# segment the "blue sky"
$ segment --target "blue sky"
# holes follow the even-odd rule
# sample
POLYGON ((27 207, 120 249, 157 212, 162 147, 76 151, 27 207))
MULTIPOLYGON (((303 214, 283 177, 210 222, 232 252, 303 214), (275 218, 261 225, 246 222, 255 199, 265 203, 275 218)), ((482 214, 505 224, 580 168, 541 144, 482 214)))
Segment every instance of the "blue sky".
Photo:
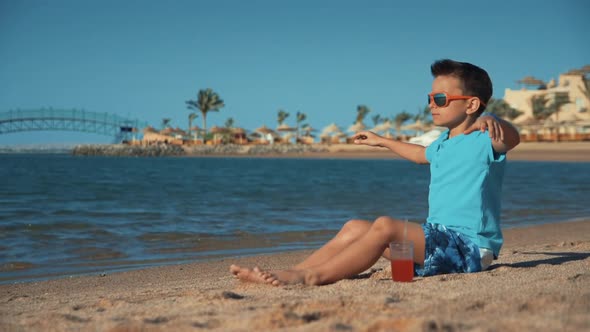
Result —
MULTIPOLYGON (((307 113, 307 122, 318 130, 333 122, 346 129, 355 120, 357 104, 367 104, 371 111, 365 123, 372 125, 371 115, 392 116, 404 110, 413 113, 424 106, 431 84, 429 65, 437 59, 448 58, 475 63, 488 71, 494 83, 494 97, 501 98, 506 88, 518 88, 517 80, 530 74, 548 81, 564 72, 590 63, 590 44, 588 40, 590 3, 583 0, 549 1, 310 1, 306 0, 290 1, 197 1, 64 1, 1 0, 0 5, 0 111, 48 107, 112 113, 142 120, 159 127, 163 118, 171 118, 173 126, 188 127, 186 100, 195 99, 198 89, 213 88, 224 100, 227 107, 207 115, 208 126, 221 125, 231 116, 237 126, 252 130, 263 124, 276 128, 278 109, 292 113, 286 122, 294 126, 296 111, 307 113)), ((109 143, 111 137, 71 132, 0 134, 0 145, 44 143, 109 143)))

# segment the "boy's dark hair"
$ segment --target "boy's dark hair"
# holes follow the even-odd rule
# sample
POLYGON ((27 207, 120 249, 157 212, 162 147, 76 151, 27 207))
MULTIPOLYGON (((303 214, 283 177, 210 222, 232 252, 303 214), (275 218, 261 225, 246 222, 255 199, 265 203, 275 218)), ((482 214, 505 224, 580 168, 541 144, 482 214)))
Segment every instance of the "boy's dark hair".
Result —
MULTIPOLYGON (((464 95, 477 96, 481 101, 487 105, 493 93, 493 89, 491 80, 487 72, 483 69, 472 64, 464 62, 459 62, 448 59, 446 59, 435 61, 431 66, 431 72, 434 77, 448 75, 457 77, 463 82, 463 91, 464 95)), ((478 117, 486 108, 483 104, 481 103, 477 113, 478 117)))

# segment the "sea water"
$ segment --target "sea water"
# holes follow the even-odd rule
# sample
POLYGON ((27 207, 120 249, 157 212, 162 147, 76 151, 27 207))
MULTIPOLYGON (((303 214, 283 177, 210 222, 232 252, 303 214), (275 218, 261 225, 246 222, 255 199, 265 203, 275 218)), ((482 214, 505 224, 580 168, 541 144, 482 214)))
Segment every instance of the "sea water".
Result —
MULTIPOLYGON (((383 214, 422 223, 427 217, 429 173, 428 166, 392 159, 379 160, 270 158, 148 158, 76 157, 66 154, 0 154, 0 283, 36 280, 82 274, 97 273, 159 265, 207 260, 318 247, 332 236, 349 219, 373 220, 383 214)), ((504 228, 590 217, 590 163, 534 162, 508 162, 504 186, 502 218, 504 228)))

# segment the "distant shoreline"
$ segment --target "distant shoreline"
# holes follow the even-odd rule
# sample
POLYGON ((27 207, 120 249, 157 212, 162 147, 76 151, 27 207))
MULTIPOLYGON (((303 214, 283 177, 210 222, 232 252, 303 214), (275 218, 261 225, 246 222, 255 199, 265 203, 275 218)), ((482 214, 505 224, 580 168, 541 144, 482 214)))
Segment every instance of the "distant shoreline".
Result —
MULTIPOLYGON (((19 147, 0 147, 0 154, 33 153, 52 153, 71 154, 79 156, 124 156, 147 157, 169 156, 188 157, 205 157, 268 158, 307 158, 330 159, 400 159, 400 157, 385 149, 351 144, 273 145, 228 145, 206 146, 189 146, 185 147, 170 145, 134 146, 119 144, 85 144, 68 147, 35 146, 19 147)), ((590 162, 590 142, 523 142, 508 154, 508 160, 535 161, 590 162)))
MULTIPOLYGON (((139 146, 129 146, 121 145, 119 149, 114 149, 115 145, 95 146, 90 145, 78 146, 78 150, 74 149, 74 154, 85 155, 80 149, 98 148, 95 154, 85 154, 89 155, 109 155, 104 153, 110 150, 111 155, 148 156, 223 157, 272 158, 307 158, 330 159, 400 159, 400 157, 386 149, 382 148, 351 144, 327 144, 293 145, 228 145, 183 147, 168 145, 160 145, 143 147, 139 146)), ((534 161, 556 161, 579 162, 590 162, 590 142, 529 142, 521 144, 508 153, 509 160, 534 161)))

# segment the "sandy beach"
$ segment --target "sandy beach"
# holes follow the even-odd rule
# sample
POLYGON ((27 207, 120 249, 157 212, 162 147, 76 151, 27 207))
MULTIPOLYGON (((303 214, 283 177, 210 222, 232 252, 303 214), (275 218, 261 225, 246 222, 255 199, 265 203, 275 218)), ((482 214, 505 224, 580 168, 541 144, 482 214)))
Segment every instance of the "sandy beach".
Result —
MULTIPOLYGON (((354 159, 400 159, 400 157, 385 148, 372 147, 363 145, 349 144, 314 144, 310 147, 318 151, 299 153, 278 153, 249 154, 247 150, 253 146, 243 146, 239 147, 240 151, 236 153, 225 153, 220 155, 225 157, 268 158, 303 158, 354 159)), ((576 162, 590 162, 590 142, 526 142, 520 144, 508 153, 509 160, 532 161, 553 161, 576 162)), ((189 148, 187 151, 187 157, 214 157, 221 156, 218 154, 203 155, 191 153, 189 148)))
POLYGON ((231 262, 247 266, 257 264, 266 269, 286 268, 303 258, 310 251, 305 251, 154 268, 93 276, 74 277, 48 281, 0 286, 0 331, 57 331, 80 330, 107 331, 184 331, 205 330, 228 331, 483 331, 582 331, 590 328, 590 219, 505 230, 506 243, 501 254, 488 271, 472 274, 456 274, 414 279, 413 283, 394 283, 390 278, 389 262, 381 258, 373 268, 355 278, 322 287, 296 286, 277 287, 239 282, 227 271, 231 262))
MULTIPOLYGON (((544 161, 590 162, 590 142, 526 142, 520 144, 513 150, 508 153, 509 160, 544 161)), ((327 145, 329 152, 309 154, 310 157, 336 158, 396 158, 398 157, 387 149, 350 144, 336 144, 332 145, 327 145)))

